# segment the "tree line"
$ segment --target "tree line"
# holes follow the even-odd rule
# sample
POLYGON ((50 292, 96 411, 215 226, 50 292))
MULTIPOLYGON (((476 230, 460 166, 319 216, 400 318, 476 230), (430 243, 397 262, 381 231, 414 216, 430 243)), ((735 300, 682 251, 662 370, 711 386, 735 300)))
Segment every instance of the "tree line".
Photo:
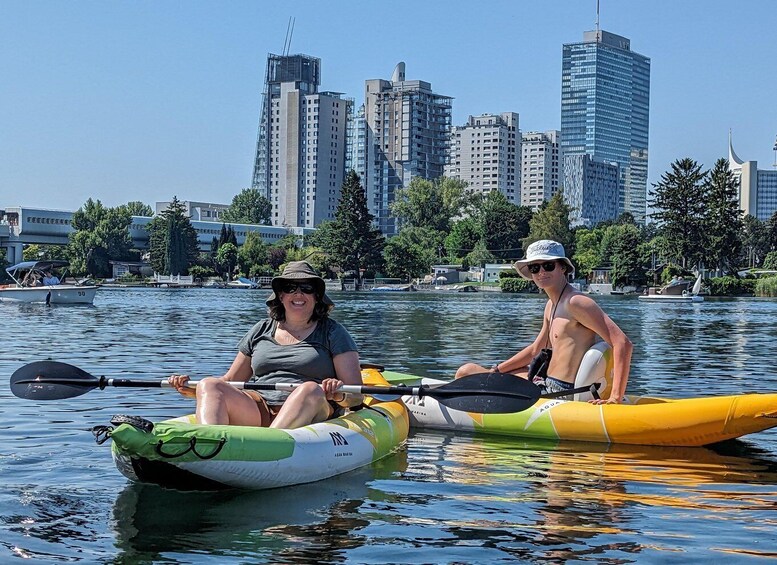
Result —
MULTIPOLYGON (((479 265, 496 262, 511 262, 522 257, 528 244, 541 238, 561 241, 576 266, 578 278, 590 278, 596 269, 606 269, 614 286, 659 283, 678 273, 704 269, 720 275, 733 274, 747 267, 777 268, 777 212, 765 223, 739 209, 738 184, 724 159, 718 160, 710 171, 689 157, 675 161, 652 188, 651 223, 638 226, 630 214, 590 227, 570 227, 570 210, 561 190, 534 212, 528 207, 512 204, 502 192, 474 193, 461 181, 443 177, 432 181, 415 177, 406 188, 397 190, 391 210, 399 228, 396 235, 386 239, 375 226, 359 176, 354 171, 347 173, 333 220, 323 222, 314 233, 303 240, 291 234, 273 245, 263 242, 258 233, 249 232, 239 247, 231 223, 269 224, 272 205, 254 189, 243 189, 224 213, 221 234, 213 238, 209 251, 200 251, 195 230, 177 198, 149 223, 149 260, 154 271, 167 274, 192 274, 198 277, 273 276, 287 261, 305 259, 328 275, 355 278, 381 276, 409 280, 427 275, 433 264, 479 265)), ((61 250, 28 246, 31 258, 68 258, 76 273, 98 277, 110 276, 109 260, 140 260, 140 252, 133 249, 128 229, 133 215, 152 215, 151 207, 136 201, 112 209, 90 199, 74 214, 69 246, 61 250)))

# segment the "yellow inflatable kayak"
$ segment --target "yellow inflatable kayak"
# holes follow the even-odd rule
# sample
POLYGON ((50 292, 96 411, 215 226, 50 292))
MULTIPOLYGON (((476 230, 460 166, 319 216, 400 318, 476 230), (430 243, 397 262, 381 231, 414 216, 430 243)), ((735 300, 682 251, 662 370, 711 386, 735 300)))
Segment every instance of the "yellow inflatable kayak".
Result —
MULTIPOLYGON (((630 396, 625 397, 622 404, 596 405, 586 402, 588 395, 578 394, 571 399, 542 399, 524 411, 506 414, 480 414, 451 409, 428 397, 403 396, 409 414, 411 427, 462 431, 528 438, 668 446, 703 446, 777 427, 777 394, 753 394, 676 399, 630 396)), ((607 397, 612 380, 612 351, 604 344, 599 344, 586 353, 574 386, 598 383, 603 397, 607 397)), ((445 382, 388 371, 382 374, 390 383, 419 383, 433 386, 445 382)))

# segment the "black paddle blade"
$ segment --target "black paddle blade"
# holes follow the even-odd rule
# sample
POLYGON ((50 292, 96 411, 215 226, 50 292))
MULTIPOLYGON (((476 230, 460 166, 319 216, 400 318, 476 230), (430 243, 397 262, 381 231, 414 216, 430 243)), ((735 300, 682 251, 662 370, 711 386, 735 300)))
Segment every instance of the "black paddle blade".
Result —
POLYGON ((478 373, 461 378, 424 392, 425 396, 436 398, 442 404, 453 409, 474 413, 510 413, 519 412, 533 406, 540 399, 541 389, 527 380, 511 374, 501 373, 478 373))
POLYGON ((60 362, 50 361, 38 361, 26 365, 16 370, 12 375, 10 381, 11 390, 14 395, 20 398, 35 400, 54 400, 70 398, 82 395, 96 387, 100 386, 100 379, 75 366, 60 362))

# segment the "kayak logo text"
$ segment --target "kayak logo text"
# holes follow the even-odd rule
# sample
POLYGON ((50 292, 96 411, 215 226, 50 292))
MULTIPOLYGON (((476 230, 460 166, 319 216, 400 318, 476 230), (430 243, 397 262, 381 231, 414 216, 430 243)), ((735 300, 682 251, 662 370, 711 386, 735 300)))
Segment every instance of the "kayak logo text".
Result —
POLYGON ((334 445, 337 446, 348 445, 348 443, 344 436, 337 432, 329 432, 329 433, 334 445))

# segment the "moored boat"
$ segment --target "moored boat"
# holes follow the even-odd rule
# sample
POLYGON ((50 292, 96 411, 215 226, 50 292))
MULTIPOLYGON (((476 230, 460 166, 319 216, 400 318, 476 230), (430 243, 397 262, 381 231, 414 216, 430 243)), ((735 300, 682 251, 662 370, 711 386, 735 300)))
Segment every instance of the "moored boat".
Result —
POLYGON ((698 295, 701 289, 701 276, 699 276, 689 293, 690 281, 675 281, 663 287, 651 287, 647 289, 647 293, 639 296, 639 299, 649 301, 672 302, 703 302, 704 298, 698 295))
POLYGON ((27 261, 8 267, 6 271, 13 281, 13 284, 0 285, 0 302, 63 304, 92 304, 94 300, 98 286, 91 284, 68 284, 63 282, 67 274, 68 261, 59 260, 46 260, 42 261, 27 261), (60 276, 54 276, 54 272, 61 272, 60 276))
POLYGON ((370 289, 371 291, 380 292, 408 292, 412 290, 412 285, 402 285, 398 286, 377 286, 370 289))
POLYGON ((239 277, 234 280, 227 283, 226 286, 227 288, 248 289, 256 289, 261 288, 259 284, 247 278, 243 277, 239 277))
MULTIPOLYGON (((132 480, 185 489, 211 489, 235 487, 253 489, 268 489, 322 480, 369 464, 389 454, 405 441, 408 431, 407 411, 401 401, 380 402, 371 398, 366 407, 341 417, 295 429, 275 429, 258 427, 197 425, 192 415, 156 423, 151 430, 124 422, 108 433, 113 442, 112 454, 118 470, 132 480)), ((364 381, 373 384, 386 384, 375 369, 365 369, 364 381)))

